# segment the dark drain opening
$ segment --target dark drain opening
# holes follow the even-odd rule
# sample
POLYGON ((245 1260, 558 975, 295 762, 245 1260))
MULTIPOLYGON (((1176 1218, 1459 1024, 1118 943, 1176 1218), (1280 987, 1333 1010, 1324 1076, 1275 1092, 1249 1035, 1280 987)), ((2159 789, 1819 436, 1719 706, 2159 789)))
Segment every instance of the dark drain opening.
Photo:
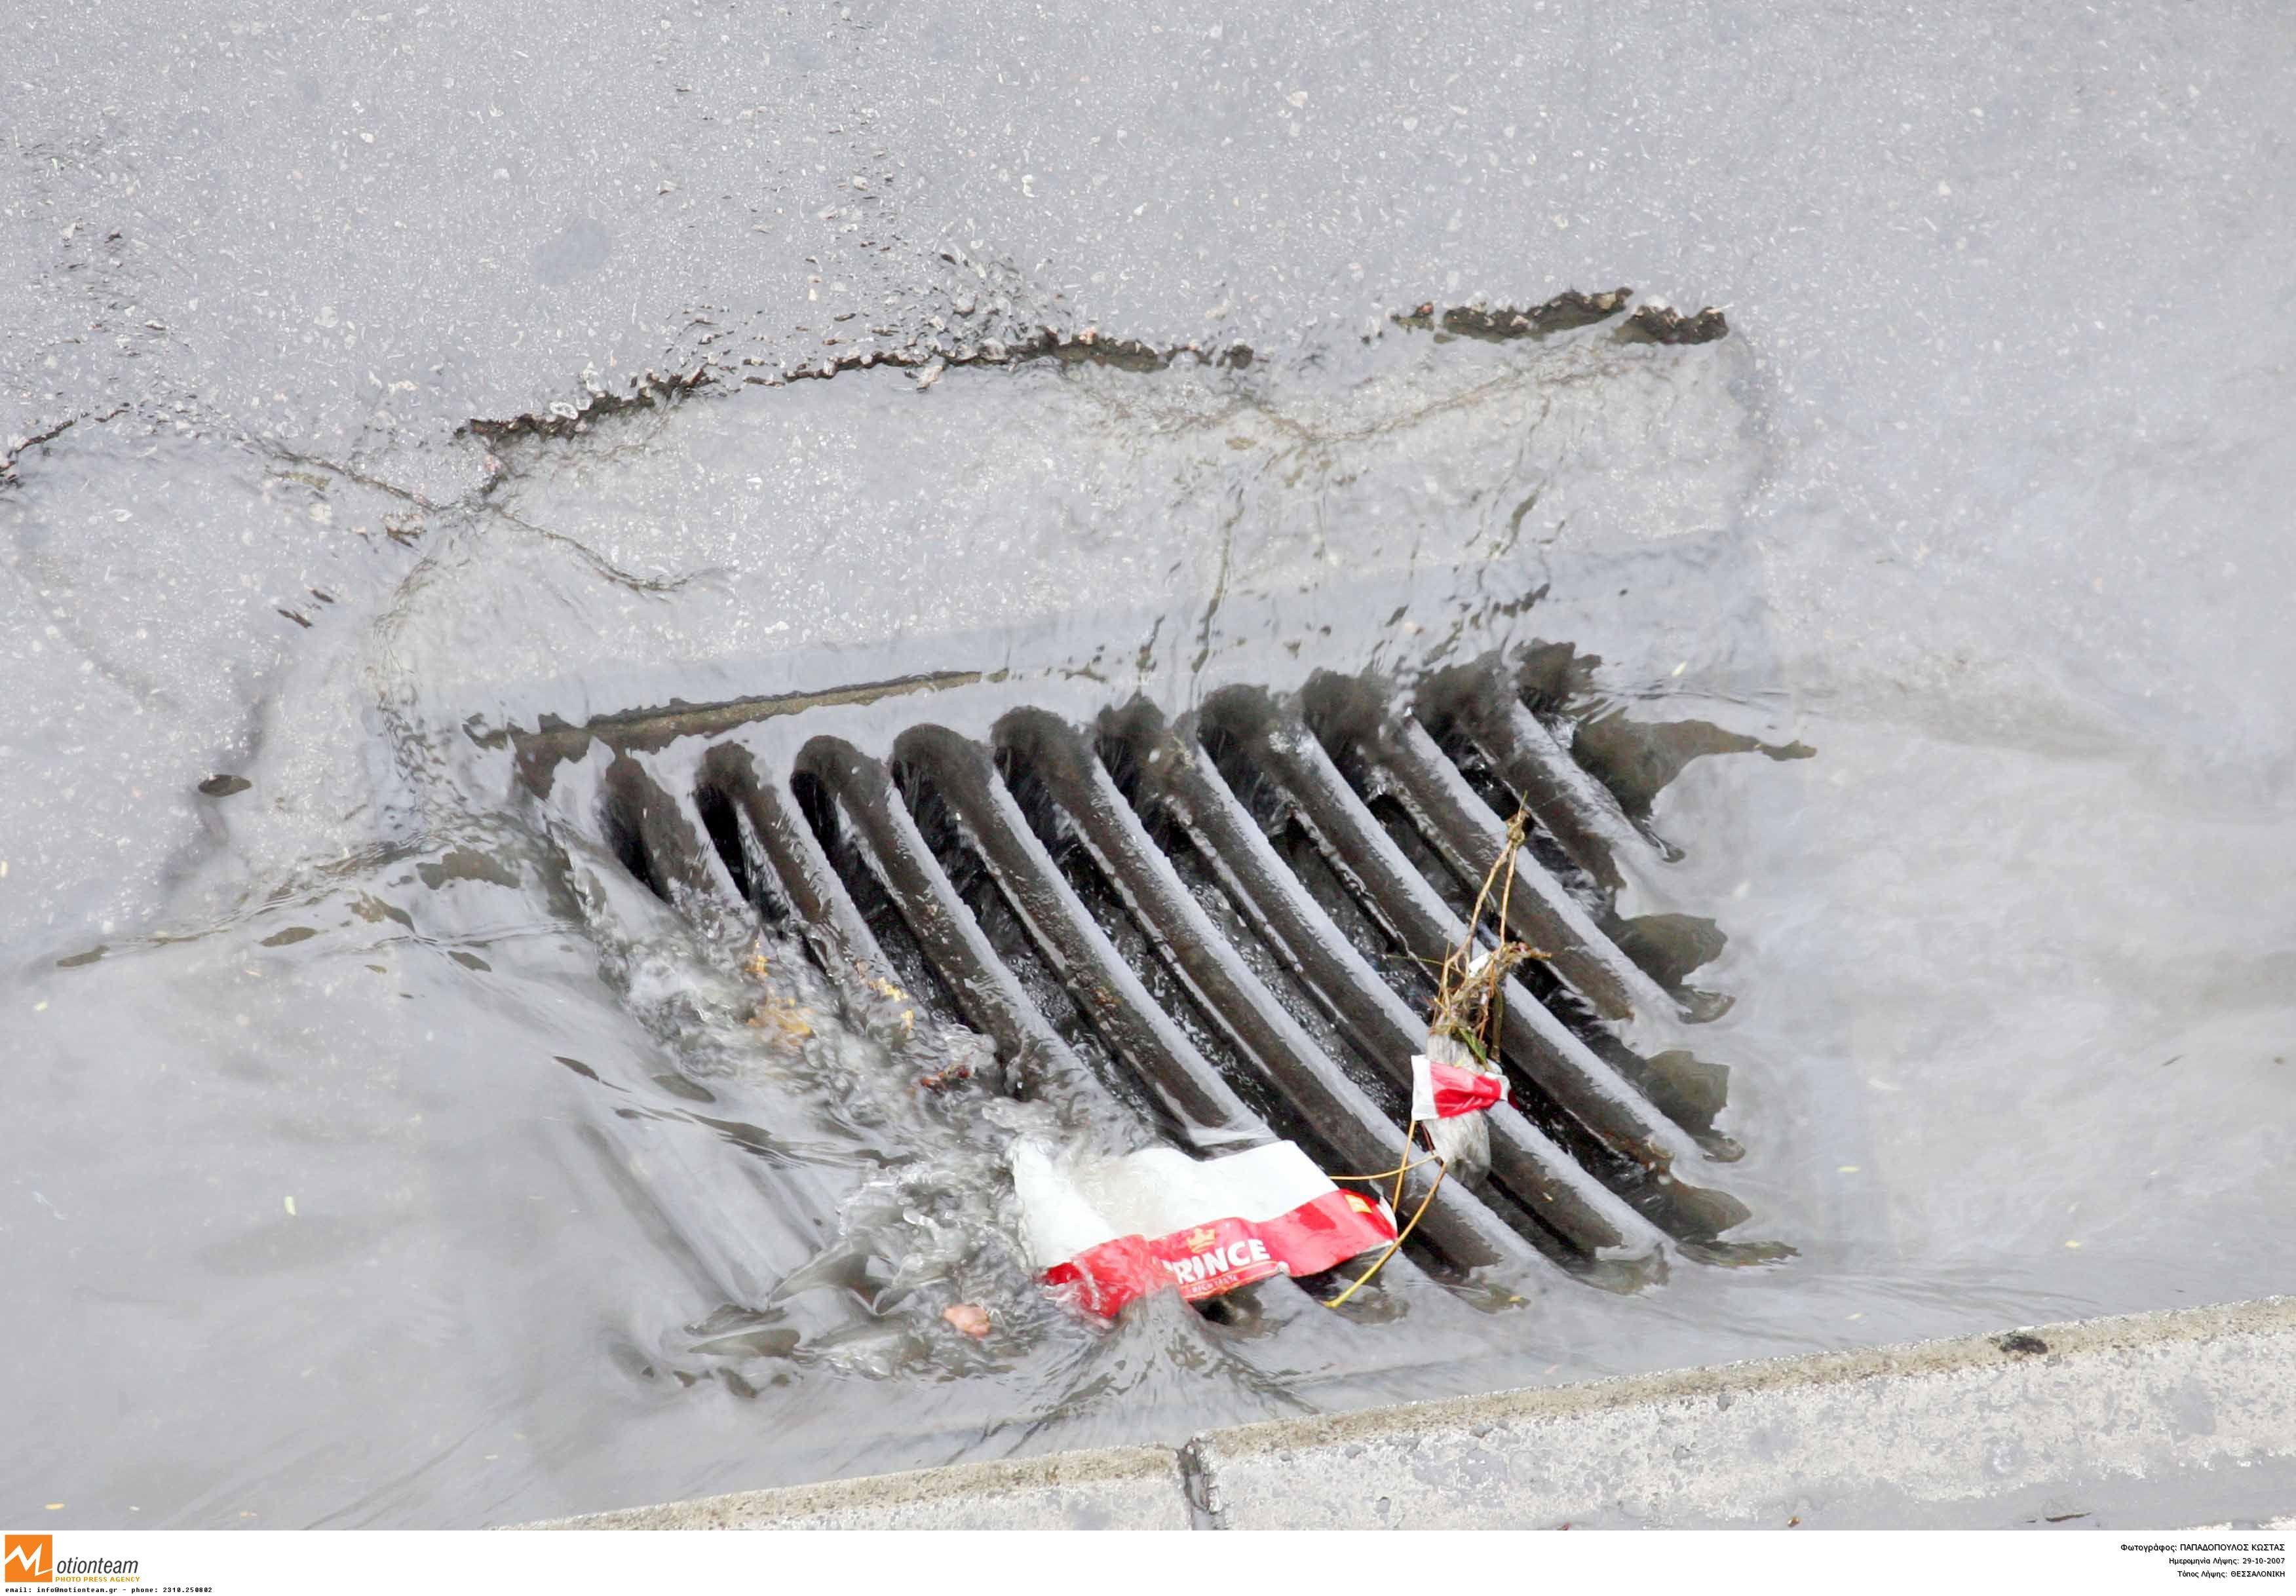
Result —
POLYGON ((1026 907, 1009 898, 982 854, 980 845, 952 812, 929 774, 914 761, 896 761, 890 773, 896 788, 907 804, 920 836, 1003 964, 1017 977, 1021 989, 1091 1076, 1137 1119, 1169 1139, 1188 1141, 1186 1125, 1167 1112, 1140 1084, 1138 1068, 1126 1058, 1127 1036, 1111 1022, 1111 1003, 1092 989, 1088 974, 1062 965, 1025 920, 1026 907))
POLYGON ((603 784, 600 825, 609 847, 626 869, 662 902, 691 916, 718 897, 718 879, 712 875, 703 850, 699 816, 689 819, 683 806, 630 755, 621 752, 609 764, 603 784))
MULTIPOLYGON (((1288 846, 1280 855, 1327 914, 1351 929, 1345 940, 1366 955, 1365 965, 1414 1016, 1430 1012, 1436 990, 1431 965, 1391 918, 1381 913, 1381 896, 1351 865, 1346 849, 1308 828, 1295 811, 1263 817, 1263 824, 1280 823, 1288 846)), ((1505 1050, 1501 1056, 1526 1117, 1584 1169, 1668 1230, 1681 1231, 1685 1226, 1651 1180, 1648 1168, 1595 1136, 1524 1068, 1516 1051, 1505 1050)), ((1458 888, 1398 805, 1382 798, 1360 806, 1377 818, 1399 852, 1421 872, 1423 880, 1464 921, 1472 896, 1458 888)), ((1264 777, 1244 779, 1264 806, 1284 805, 1281 790, 1264 777)), ((1231 772, 1242 757, 1236 737, 1221 733, 1210 740, 1226 753, 1231 772)), ((1541 985, 1575 1007, 1591 1026, 1593 1021, 1568 990, 1547 976, 1541 985)), ((1536 963, 1526 973, 1545 976, 1536 963)))
MULTIPOLYGON (((998 722, 996 742, 1018 765, 1025 765, 1076 825, 1099 866, 1204 1011, 1214 1019, 1266 1090, 1285 1102, 1295 1120, 1315 1128, 1313 1140, 1342 1168, 1365 1171, 1392 1167, 1409 1161, 1400 1126, 1385 1118, 1254 978, 1234 947, 1224 940, 1149 836, 1078 729, 1042 711, 1015 710, 998 722)), ((1404 1183, 1406 1203, 1423 1189, 1431 1197, 1423 1229, 1428 1240, 1455 1264, 1472 1267, 1518 1255, 1521 1240, 1467 1192, 1440 1185, 1421 1166, 1404 1183)))
POLYGON ((767 891, 755 866, 754 844, 743 836, 741 823, 731 801, 720 786, 705 778, 694 789, 694 805, 706 833, 738 892, 769 925, 785 919, 784 907, 767 891))
POLYGON ((1676 1047, 1643 1058, 1613 1028, 1629 1015, 1675 1025, 1702 1017, 1679 982, 1710 922, 1652 928, 1616 916, 1613 848, 1653 847, 1548 733, 1520 678, 1480 666, 1480 700, 1451 680, 1402 701, 1370 682, 1320 677, 1296 703, 1235 688, 1175 723, 1139 700, 1086 725, 1032 708, 1010 708, 982 740, 924 724, 903 732, 883 759, 819 735, 790 757, 787 738, 730 732, 703 751, 685 799, 673 801, 626 751, 609 762, 595 822, 610 851, 657 896, 682 910, 797 933, 843 990, 887 976, 931 1014, 986 1035, 1013 1094, 1101 1108, 1202 1157, 1275 1137, 1300 1142, 1330 1169, 1386 1168, 1399 1160, 1409 1053, 1423 1047, 1432 964, 1456 938, 1472 891, 1520 797, 1535 814, 1521 866, 1529 886, 1510 933, 1555 952, 1513 986, 1500 1055, 1525 1111, 1495 1110, 1493 1168, 1480 1191, 1448 1184, 1429 1214, 1425 1261, 1447 1270, 1537 1254, 1615 1285, 1654 1277, 1668 1249, 1729 1261, 1775 1254, 1716 1242, 1748 1214, 1699 1172, 1737 1150, 1713 1129, 1727 1073, 1676 1047))
MULTIPOLYGON (((1431 969, 1463 935, 1462 919, 1441 895, 1444 865, 1423 869, 1406 855, 1334 762, 1323 737, 1339 745, 1343 757, 1382 763, 1398 759, 1397 744, 1414 730, 1406 720, 1399 735, 1374 701, 1360 696, 1361 683, 1320 682, 1309 691, 1308 706, 1322 710, 1324 735, 1265 695, 1239 689, 1214 696, 1204 719, 1225 733, 1232 748, 1284 802, 1313 838, 1332 872, 1385 927, 1403 954, 1431 969)), ((1628 1080, 1516 983, 1508 997, 1505 1062, 1607 1146, 1648 1174, 1625 1193, 1661 1229, 1685 1241, 1704 1241, 1747 1217, 1734 1199, 1687 1185, 1675 1171, 1736 1150, 1716 1137, 1701 1151, 1628 1080)), ((1625 958, 1551 886, 1543 901, 1528 906, 1556 921, 1517 924, 1513 933, 1555 949, 1554 967, 1582 990, 1592 986, 1621 1009, 1638 998, 1661 1014, 1670 1008, 1640 976, 1627 977, 1625 958)), ((1419 779, 1410 825, 1439 859, 1424 809, 1431 796, 1451 803, 1451 852, 1460 852, 1459 832, 1475 823, 1458 795, 1435 790, 1438 777, 1406 769, 1419 779)), ((1379 773, 1382 791, 1401 785, 1391 766, 1379 773)), ((1487 831, 1503 830, 1481 809, 1487 831)))
POLYGON ((849 899, 896 986, 924 1003, 937 1019, 963 1020, 963 1010, 908 928, 892 894, 841 820, 836 798, 815 774, 800 766, 791 777, 791 790, 840 888, 849 899))
MULTIPOLYGON (((1681 914, 1652 914, 1628 920, 1616 912, 1617 875, 1612 849, 1623 839, 1645 843, 1648 836, 1622 812, 1603 815, 1601 799, 1565 802, 1525 764, 1517 738, 1542 740, 1551 759, 1567 758, 1544 718, 1514 716, 1506 746, 1516 749, 1513 758, 1502 757, 1465 729, 1454 708, 1437 698, 1425 720, 1440 749, 1494 814, 1505 817, 1527 804, 1537 810, 1539 823, 1529 831, 1529 845, 1541 863, 1562 882, 1622 953, 1672 997, 1686 1016, 1701 1022, 1718 1018, 1731 1007, 1729 997, 1689 986, 1689 975, 1718 956, 1727 940, 1712 920, 1681 914), (1551 800, 1541 805, 1534 795, 1544 790, 1551 800), (1592 809, 1604 824, 1587 818, 1592 809)), ((1488 683, 1489 691, 1505 692, 1504 680, 1488 683)), ((1530 707, 1527 694, 1518 708, 1527 716, 1530 707)), ((1702 1101, 1710 1090, 1695 1093, 1702 1101)))
MULTIPOLYGON (((1526 796, 1507 787, 1481 748, 1460 731, 1454 718, 1430 716, 1423 724, 1442 755, 1455 765, 1473 791, 1495 814, 1506 819, 1526 805, 1526 796)), ((1542 821, 1529 828, 1526 839, 1535 857, 1598 921, 1611 912, 1611 894, 1542 821)))
MULTIPOLYGON (((1034 834, 1083 910, 1151 1000, 1209 1066, 1233 1086, 1247 1109, 1275 1136, 1295 1142, 1314 1152, 1327 1169, 1349 1169, 1348 1152, 1254 1065, 1249 1030, 1225 1023, 1174 956, 1169 943, 1149 929, 1026 759, 1008 745, 998 751, 997 772, 1034 834)), ((1254 960, 1248 950, 1249 931, 1223 900, 1215 902, 1193 881, 1185 856, 1160 843, 1158 847, 1187 896, 1215 921, 1216 928, 1257 974, 1275 974, 1264 958, 1254 960)), ((1423 1265, 1441 1269, 1443 1262, 1414 1239, 1409 1248, 1423 1265)), ((1160 1067, 1158 1060, 1133 1055, 1127 1061, 1143 1076, 1152 1076, 1160 1067)), ((1401 1104, 1390 1101, 1381 1105, 1390 1119, 1401 1123, 1401 1104)), ((1326 1057, 1341 1056, 1327 1046, 1326 1057)))
MULTIPOLYGON (((1252 1079, 1241 1039, 1210 1010, 1161 945, 1133 915, 1107 875, 1028 771, 1008 750, 1000 757, 999 766, 1035 829, 1081 903, 1155 1000, 1223 1075, 1234 1081, 1254 1108, 1272 1123, 1292 1117, 1289 1105, 1252 1079)), ((1144 829, 1178 877, 1180 888, 1215 921, 1215 927, 1281 1001, 1264 954, 1254 959, 1249 942, 1252 935, 1223 901, 1209 901, 1188 862, 1144 823, 1144 829)), ((1297 1005, 1286 1003, 1285 1011, 1299 1019, 1297 1005)))
POLYGON ((672 901, 666 882, 656 865, 654 853, 645 839, 640 806, 644 798, 628 791, 627 783, 617 783, 610 778, 600 824, 608 847, 629 873, 665 903, 672 901))
MULTIPOLYGON (((1702 1064, 1685 1049, 1644 1058, 1620 1041, 1592 1002, 1562 977, 1549 961, 1532 961, 1519 968, 1514 978, 1538 1004, 1571 1032, 1587 1049, 1633 1084, 1669 1118, 1717 1150, 1733 1147, 1715 1134, 1712 1121, 1726 1101, 1727 1069, 1702 1064)), ((1340 768, 1381 828, 1457 919, 1465 921, 1480 880, 1467 880, 1462 863, 1437 848, 1412 813, 1355 758, 1349 758, 1340 768)), ((1410 1002, 1423 1011, 1432 1000, 1434 986, 1424 960, 1412 958, 1398 946, 1390 963, 1412 972, 1410 1002)), ((1550 1134, 1570 1137, 1576 1125, 1536 1084, 1524 1084, 1527 1098, 1542 1104, 1538 1117, 1550 1134)), ((1610 1182, 1633 1181, 1640 1191, 1639 1166, 1603 1149, 1588 1156, 1615 1158, 1618 1175, 1610 1182)), ((1544 832, 1532 830, 1533 856, 1561 854, 1544 832)), ((1512 816, 1516 807, 1502 794, 1486 803, 1495 815, 1512 816)), ((1523 1062, 1511 1048, 1505 1060, 1520 1078, 1525 1072, 1523 1062)), ((1581 882, 1592 880, 1574 871, 1581 882)))

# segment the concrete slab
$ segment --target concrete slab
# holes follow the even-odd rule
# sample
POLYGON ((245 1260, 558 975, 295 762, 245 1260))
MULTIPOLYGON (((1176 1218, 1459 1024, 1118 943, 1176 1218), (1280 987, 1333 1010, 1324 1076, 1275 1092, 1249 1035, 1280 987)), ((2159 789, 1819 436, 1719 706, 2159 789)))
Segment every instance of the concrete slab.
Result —
POLYGON ((2103 1319, 1991 1336, 1706 1369, 1235 1428, 1200 1436, 1187 1447, 1187 1469, 1208 1521, 1223 1527, 1812 1526, 2167 1526, 2215 1520, 2252 1524, 2287 1515, 2296 1491, 2296 1299, 2278 1297, 2244 1304, 2103 1319))
POLYGON ((1191 1519, 1174 1452, 1160 1447, 1076 1452, 1018 1461, 971 1464, 805 1486, 734 1494, 687 1502, 619 1510, 524 1526, 540 1529, 1187 1529, 1191 1519))

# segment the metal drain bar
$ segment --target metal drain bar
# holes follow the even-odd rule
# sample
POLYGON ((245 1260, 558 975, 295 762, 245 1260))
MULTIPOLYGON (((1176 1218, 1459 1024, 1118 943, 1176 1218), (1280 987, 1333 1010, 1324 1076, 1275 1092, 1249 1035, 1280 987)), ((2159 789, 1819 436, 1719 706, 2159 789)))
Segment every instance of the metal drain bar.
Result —
MULTIPOLYGON (((1465 933, 1459 904, 1506 846, 1501 795, 1527 804, 1540 835, 1519 857, 1509 932, 1552 954, 1535 980, 1508 983, 1502 1061, 1528 1112, 1492 1110, 1493 1167, 1480 1190, 1441 1182, 1419 1230, 1423 1261, 1456 1272, 1546 1257, 1604 1283, 1629 1288, 1661 1274, 1669 1247, 1715 1259, 1761 1254, 1719 1241, 1749 1211, 1693 1174, 1738 1150, 1695 1114, 1669 1117, 1667 1071, 1620 1040, 1622 1024, 1671 1026, 1701 1011, 1646 973, 1603 928, 1623 850, 1652 846, 1527 707, 1511 678, 1486 671, 1448 676, 1399 708, 1362 682, 1324 677, 1294 699, 1231 688, 1176 722, 1141 700, 1082 725, 1041 708, 1012 708, 979 738, 928 720, 903 730, 881 758, 842 737, 736 727, 714 739, 675 797, 628 751, 617 753, 600 788, 605 832, 624 863, 662 898, 691 913, 753 914, 802 938, 830 978, 851 993, 889 977, 988 1038, 1013 1093, 1113 1107, 1202 1157, 1290 1136, 1340 1171, 1390 1170, 1410 1158, 1401 1128, 1412 1052, 1423 1050, 1429 971, 1465 933)), ((1409 1208, 1432 1184, 1423 1169, 1406 1191, 1409 1208)))

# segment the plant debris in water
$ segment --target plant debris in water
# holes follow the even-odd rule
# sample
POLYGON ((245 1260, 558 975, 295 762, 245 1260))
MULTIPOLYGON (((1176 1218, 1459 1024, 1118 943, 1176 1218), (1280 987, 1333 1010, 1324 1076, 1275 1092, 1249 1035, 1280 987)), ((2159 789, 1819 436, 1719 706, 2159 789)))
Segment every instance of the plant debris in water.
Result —
MULTIPOLYGON (((1510 972, 1525 962, 1549 958, 1546 953, 1505 935, 1518 860, 1528 838, 1528 810, 1519 806, 1508 823, 1502 848, 1485 873, 1458 945, 1448 951, 1440 969, 1430 1019, 1428 1057, 1435 1062, 1467 1068, 1504 1079, 1497 1061, 1504 1018, 1505 986, 1510 972), (1491 945, 1481 946, 1487 913, 1492 920, 1491 945)), ((1464 1179, 1475 1180, 1489 1167, 1489 1137, 1485 1116, 1478 1112, 1426 1121, 1414 1118, 1406 1129, 1406 1143, 1424 1149, 1429 1156, 1374 1174, 1334 1178, 1396 1183, 1389 1199, 1390 1207, 1400 1205, 1406 1175, 1432 1159, 1439 1175, 1390 1247, 1356 1280, 1325 1305, 1340 1307, 1378 1274, 1419 1224, 1443 1183, 1456 1169, 1464 1179)))

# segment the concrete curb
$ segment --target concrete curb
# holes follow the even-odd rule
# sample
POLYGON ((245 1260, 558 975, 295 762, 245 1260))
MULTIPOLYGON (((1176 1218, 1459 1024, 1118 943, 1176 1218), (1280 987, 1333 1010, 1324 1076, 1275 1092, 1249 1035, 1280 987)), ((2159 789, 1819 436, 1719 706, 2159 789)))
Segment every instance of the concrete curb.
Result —
POLYGON ((2264 1491, 2259 1504, 2217 1506, 2215 1518, 2285 1513, 2296 1495, 2296 1298, 2105 1319, 2000 1335, 1720 1367, 1232 1429, 1192 1441, 1215 1525, 1324 1527, 1383 1523, 1423 1528, 1512 1526, 1972 1526, 2159 1511, 2192 1523, 2243 1474, 2264 1491))
POLYGON ((1177 1453, 1155 1447, 1078 1453, 1020 1462, 970 1465, 601 1514, 536 1527, 1046 1527, 1408 1528, 1657 1526, 2161 1526, 2279 1520, 2296 1508, 2296 1297, 2100 1319, 1988 1336, 1752 1363, 1241 1427, 1199 1435, 1177 1453))
POLYGON ((518 1526, 538 1529, 1000 1529, 1067 1528, 1188 1529, 1192 1525, 1177 1455, 1167 1448, 1144 1447, 1075 1452, 1017 1461, 977 1463, 781 1489, 742 1493, 518 1526))

